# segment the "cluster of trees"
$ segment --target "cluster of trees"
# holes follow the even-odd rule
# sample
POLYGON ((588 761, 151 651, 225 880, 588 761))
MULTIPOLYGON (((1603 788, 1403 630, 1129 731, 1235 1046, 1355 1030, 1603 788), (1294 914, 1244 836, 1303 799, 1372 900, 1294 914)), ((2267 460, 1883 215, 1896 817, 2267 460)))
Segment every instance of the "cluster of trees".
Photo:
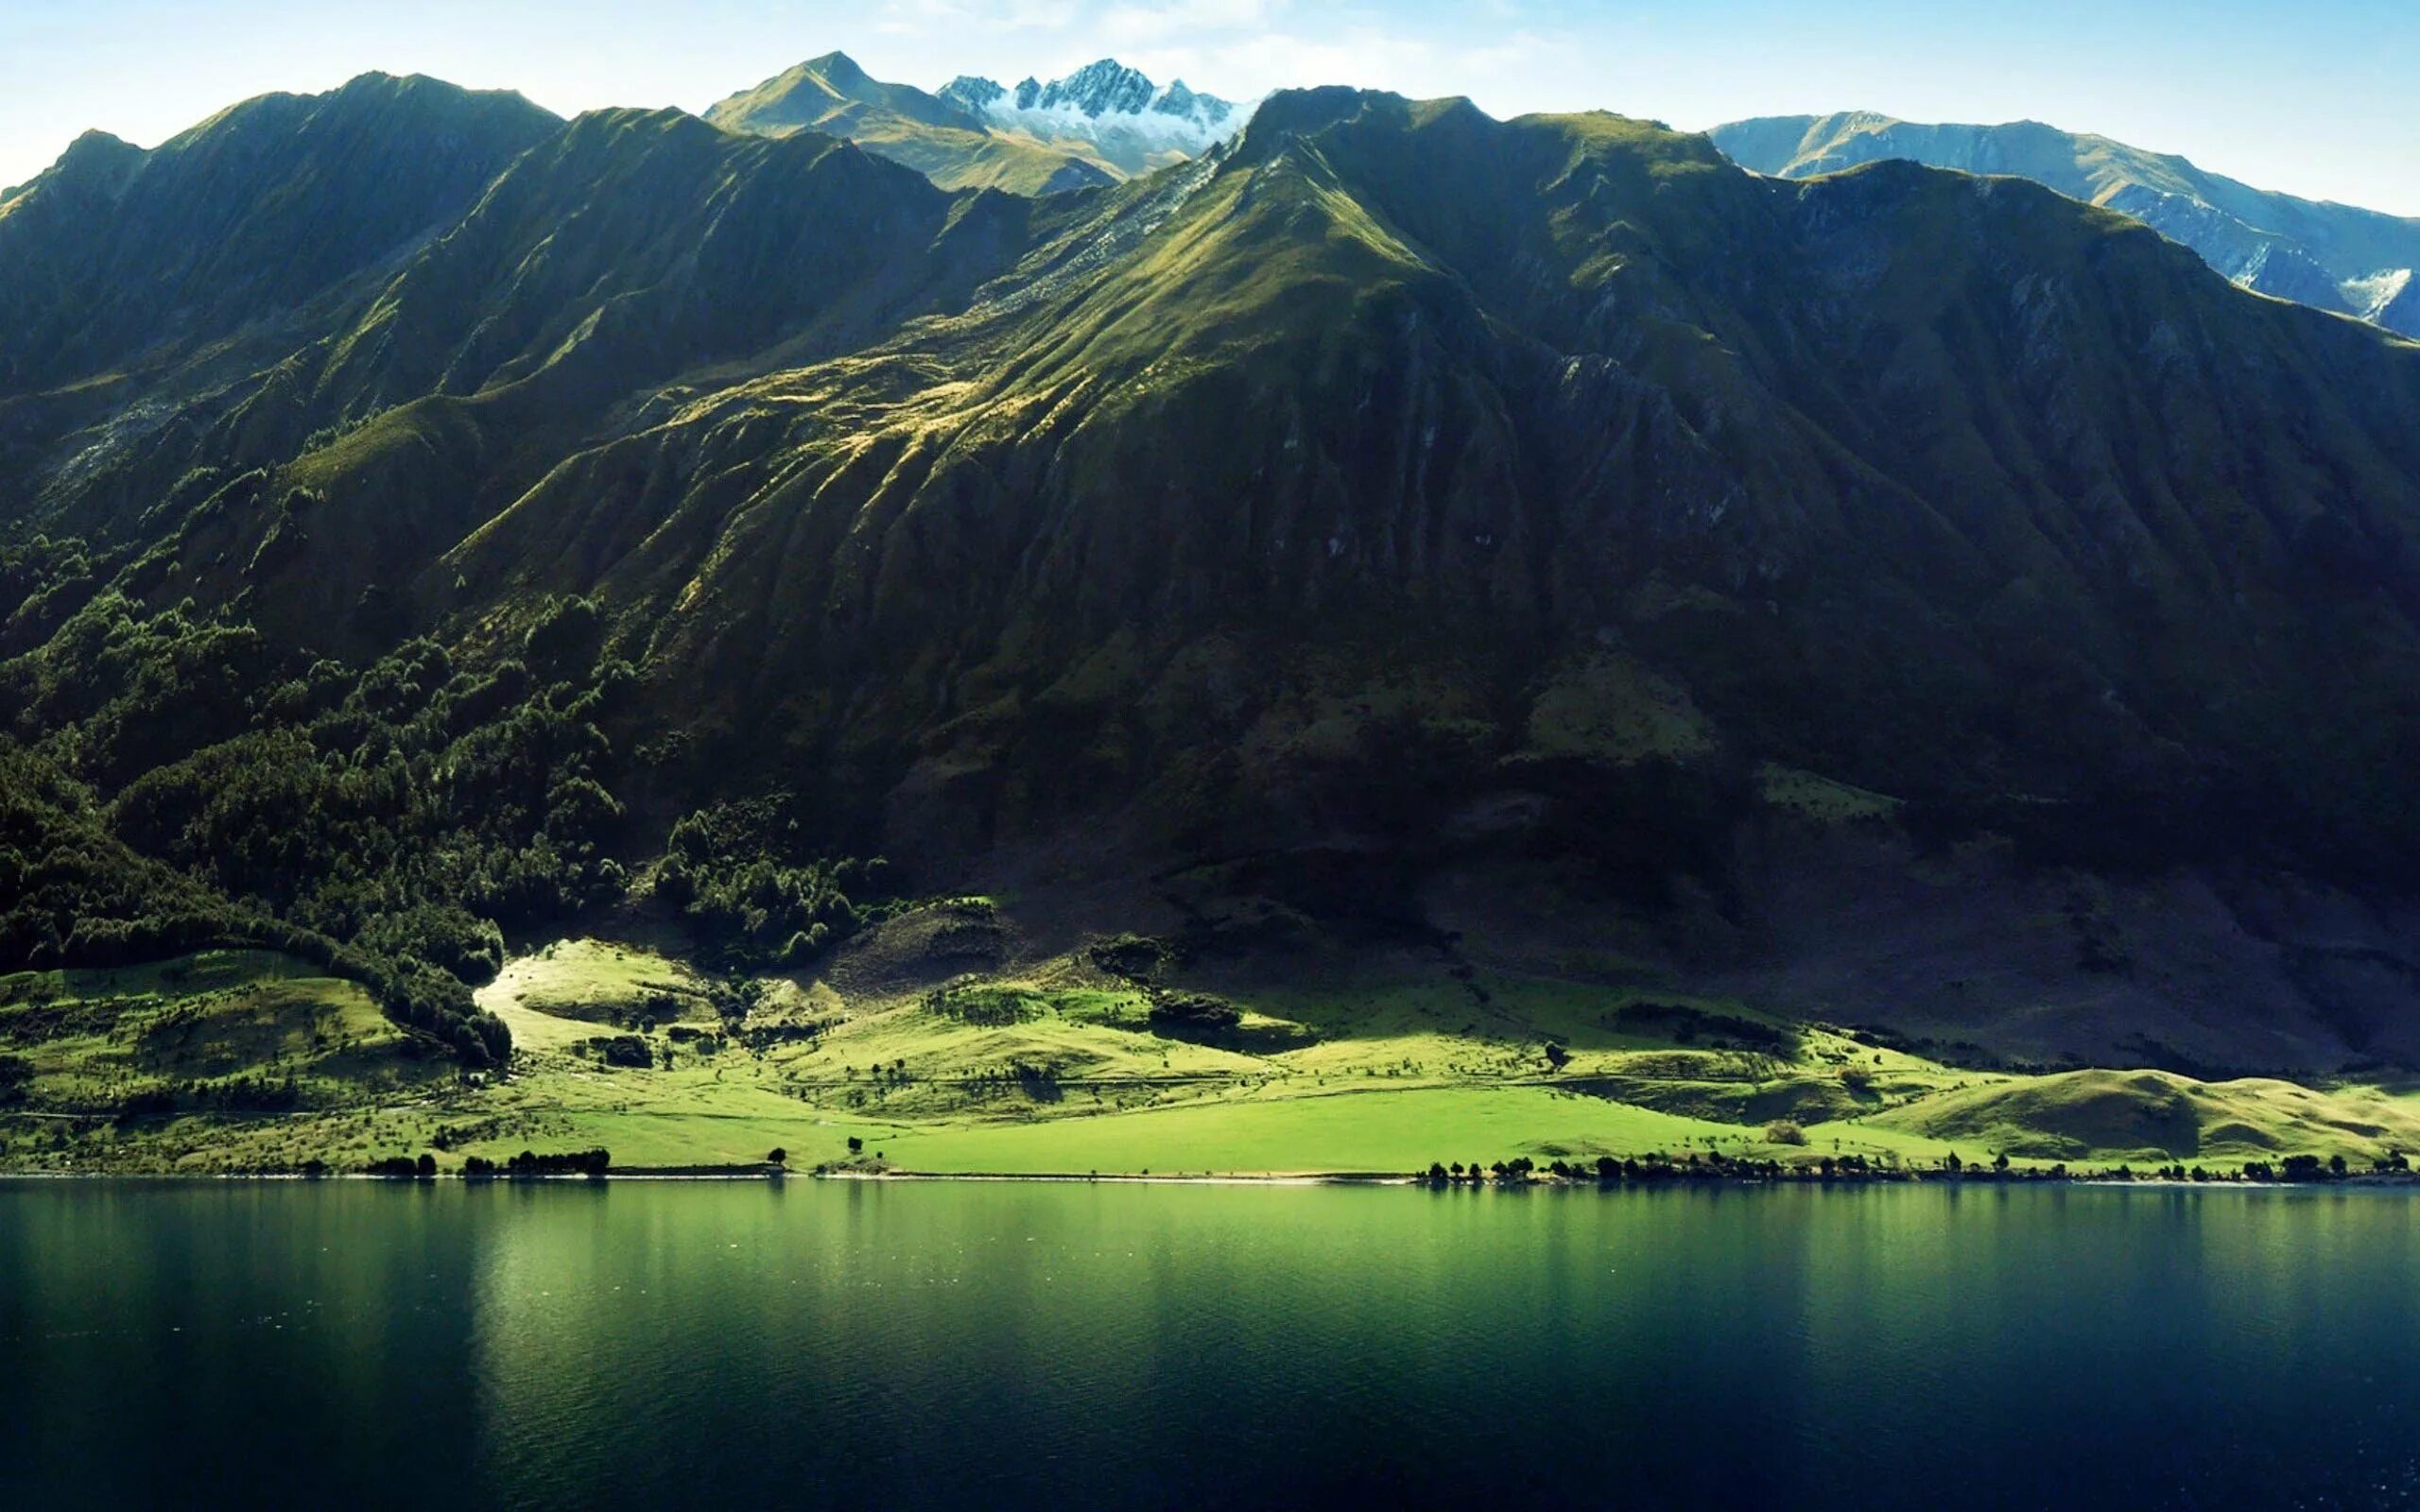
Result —
POLYGON ((648 1069, 655 1063, 652 1049, 644 1038, 634 1035, 621 1035, 592 1041, 596 1054, 606 1066, 626 1069, 648 1069))
MULTIPOLYGON (((208 609, 167 593, 177 556, 40 538, 0 548, 0 969, 133 964, 218 946, 280 950, 366 986, 389 1017, 474 1068, 506 1063, 511 1038, 501 1021, 476 1010, 472 990, 501 970, 506 934, 622 901, 631 885, 620 858, 643 843, 622 802, 642 765, 616 742, 634 723, 635 669, 608 654, 604 616, 588 598, 560 596, 533 606, 511 635, 486 626, 475 650, 401 636, 382 654, 351 662, 317 656, 253 625, 244 598, 208 609)), ((676 823, 652 885, 694 927, 708 954, 734 972, 804 964, 864 924, 877 864, 826 858, 785 798, 709 805, 676 823)))
MULTIPOLYGON (((1663 1154, 1623 1159, 1601 1155, 1592 1165, 1554 1159, 1543 1169, 1546 1176, 1564 1180, 1594 1179, 1602 1183, 1736 1179, 1784 1180, 1843 1180, 2064 1181, 2075 1178, 2066 1164, 2017 1169, 2004 1151, 1986 1163, 1966 1161, 1953 1152, 1936 1167, 1919 1168, 1878 1164, 1861 1154, 1825 1155, 1810 1165, 1784 1165, 1776 1160, 1693 1152, 1678 1158, 1663 1154)), ((2354 1171, 2342 1154, 2325 1158, 2308 1154, 2286 1157, 2280 1165, 2262 1160, 2247 1161, 2238 1175, 2178 1163, 2154 1169, 2152 1178, 2180 1181, 2325 1182, 2347 1179, 2354 1171)), ((1528 1156, 1492 1162, 1432 1162, 1424 1178, 1432 1186, 1525 1183, 1537 1178, 1540 1169, 1528 1156)), ((2372 1174, 2401 1177, 2412 1174, 2411 1160, 2399 1150, 2374 1159, 2372 1174)), ((2098 1179, 2134 1180, 2136 1175, 2128 1165, 2099 1173, 2098 1179)))
MULTIPOLYGON (((2311 1154, 2287 1155, 2278 1165, 2257 1160, 2244 1163, 2241 1178, 2249 1181, 2308 1183, 2344 1180, 2353 1174, 2349 1160, 2341 1153, 2325 1159, 2311 1154)), ((2411 1170, 2410 1159, 2397 1150, 2373 1160, 2374 1175, 2408 1175, 2411 1170)), ((2172 1179, 2206 1179, 2199 1174, 2169 1177, 2172 1179)))
POLYGON ((1213 994, 1154 988, 1150 993, 1148 1019, 1154 1030, 1172 1034, 1214 1035, 1234 1030, 1241 1024, 1242 1013, 1233 1003, 1213 994))
POLYGON ((1087 948, 1087 954, 1094 964, 1111 974, 1134 982, 1149 982, 1169 964, 1174 952, 1168 944, 1159 939, 1130 934, 1118 935, 1096 941, 1087 948))
POLYGON ((1682 1005, 1640 1001, 1624 1005, 1613 1015, 1616 1026, 1633 1033, 1668 1035, 1676 1045, 1695 1045, 1703 1039, 1711 1049, 1740 1049, 1769 1054, 1787 1054, 1795 1047, 1795 1037, 1779 1027, 1737 1015, 1716 1013, 1682 1005))
MULTIPOLYGON (((1508 1160, 1498 1160, 1484 1168, 1477 1160, 1465 1164, 1460 1161, 1450 1163, 1433 1162, 1426 1177, 1430 1185, 1440 1187, 1461 1184, 1480 1185, 1492 1178, 1502 1184, 1517 1184, 1530 1180, 1536 1169, 1534 1161, 1527 1157, 1517 1157, 1508 1160)), ((1561 1175, 1563 1162, 1556 1161, 1556 1174, 1561 1175)))
POLYGON ((678 908, 711 954, 728 969, 798 968, 851 936, 875 914, 851 896, 871 894, 883 867, 882 861, 827 857, 808 845, 809 831, 787 798, 769 797, 716 804, 690 814, 674 825, 653 884, 654 896, 678 908))
POLYGON ((302 1090, 291 1073, 280 1078, 266 1072, 260 1072, 211 1081, 184 1079, 133 1091, 118 1098, 114 1111, 121 1120, 164 1115, 182 1110, 259 1111, 287 1111, 302 1106, 302 1090))
MULTIPOLYGON (((466 1158, 461 1174, 466 1180, 519 1179, 567 1176, 604 1177, 611 1168, 611 1153, 603 1148, 584 1151, 540 1154, 526 1150, 501 1163, 476 1154, 466 1158)), ((370 1176, 399 1179, 432 1180, 439 1172, 433 1154, 424 1153, 417 1158, 396 1155, 372 1161, 365 1168, 370 1176)))
MULTIPOLYGON (((1902 1167, 1880 1165, 1861 1154, 1826 1155, 1811 1165, 1786 1165, 1775 1160, 1726 1156, 1719 1152, 1691 1152, 1679 1157, 1659 1153, 1638 1158, 1599 1157, 1593 1163, 1554 1158, 1543 1169, 1526 1155, 1490 1162, 1432 1162, 1424 1178, 1432 1186, 1501 1184, 1521 1185, 1545 1177, 1564 1181, 1594 1180, 1603 1184, 1706 1180, 1839 1180, 1908 1179, 1924 1174, 1902 1167)), ((1943 1166, 1941 1174, 1981 1178, 2066 1179, 2067 1172, 2064 1164, 2045 1171, 2012 1172, 2005 1155, 1993 1166, 1943 1166)))
POLYGON ((572 1176, 601 1177, 608 1174, 611 1166, 610 1152, 602 1148, 584 1151, 538 1154, 526 1149, 502 1163, 475 1155, 465 1158, 462 1175, 465 1180, 521 1179, 572 1176))
POLYGON ((375 1160, 366 1168, 368 1174, 373 1177, 391 1179, 433 1180, 438 1173, 434 1155, 424 1153, 416 1159, 401 1155, 375 1160))
POLYGON ((596 607, 577 597, 544 605, 517 644, 473 666, 431 640, 408 640, 365 667, 323 659, 299 664, 232 610, 148 610, 127 590, 154 571, 147 559, 126 566, 104 587, 93 556, 73 543, 41 541, 0 555, 1 639, 0 728, 0 965, 120 964, 224 944, 282 949, 368 986, 388 1014, 479 1067, 503 1061, 510 1049, 504 1024, 474 1009, 470 989, 501 967, 504 926, 559 916, 622 896, 626 878, 607 850, 625 816, 611 789, 617 763, 604 729, 636 682, 628 663, 603 659, 596 607))

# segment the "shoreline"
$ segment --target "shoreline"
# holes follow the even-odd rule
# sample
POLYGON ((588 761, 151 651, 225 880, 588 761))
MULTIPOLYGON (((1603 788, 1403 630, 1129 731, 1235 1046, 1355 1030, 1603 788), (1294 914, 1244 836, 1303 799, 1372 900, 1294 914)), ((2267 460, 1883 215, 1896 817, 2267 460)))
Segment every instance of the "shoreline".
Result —
POLYGON ((22 1182, 96 1183, 355 1183, 412 1187, 458 1186, 600 1185, 616 1182, 783 1184, 793 1180, 902 1184, 944 1183, 1158 1186, 1405 1187, 1441 1192, 1621 1191, 1710 1188, 2042 1187, 2199 1191, 2318 1191, 2340 1188, 2420 1190, 2420 1175, 2366 1173, 2312 1181, 2226 1179, 2201 1181, 2100 1174, 1979 1176, 1934 1172, 1841 1176, 1775 1177, 1714 1172, 1609 1178, 1546 1177, 1512 1181, 1495 1179, 1433 1181, 1424 1173, 1224 1173, 1183 1174, 978 1172, 634 1168, 592 1175, 579 1173, 469 1177, 455 1170, 429 1178, 359 1172, 106 1172, 0 1171, 0 1184, 22 1182))

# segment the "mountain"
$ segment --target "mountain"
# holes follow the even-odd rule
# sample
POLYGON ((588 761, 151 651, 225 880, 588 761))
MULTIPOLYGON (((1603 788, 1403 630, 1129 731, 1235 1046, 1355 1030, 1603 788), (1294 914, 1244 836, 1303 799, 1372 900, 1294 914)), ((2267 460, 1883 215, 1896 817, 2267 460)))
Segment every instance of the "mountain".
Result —
POLYGON ((1797 180, 1887 159, 1903 159, 1962 171, 2027 177, 2078 199, 2131 215, 2194 249, 2228 279, 2257 291, 2378 323, 2407 335, 2420 336, 2420 301, 2403 297, 2420 259, 2420 220, 2263 191, 2201 169, 2182 157, 2152 153, 2097 136, 2070 133, 2031 121, 1996 126, 1923 125, 1862 112, 1753 119, 1717 128, 1711 136, 1731 159, 1756 172, 1797 180))
POLYGON ((1180 81, 1162 88, 1136 70, 1105 59, 1046 84, 1028 77, 1011 91, 987 78, 960 76, 936 94, 872 79, 852 59, 836 52, 808 61, 711 107, 705 118, 733 131, 772 135, 805 129, 849 138, 872 151, 916 168, 947 189, 992 187, 1025 195, 1049 194, 1112 183, 1198 156, 1236 133, 1250 111, 1192 90, 1180 81))
POLYGON ((1083 142, 1126 175, 1141 174, 1199 154, 1233 135, 1249 117, 1250 109, 1191 90, 1181 80, 1161 88, 1137 70, 1105 58, 1047 84, 1028 76, 1011 91, 988 78, 962 75, 942 89, 941 96, 994 125, 1047 142, 1083 142))
POLYGON ((323 289, 392 258, 458 219, 508 163, 562 124, 515 94, 475 94, 432 79, 370 74, 322 96, 268 95, 242 103, 146 152, 96 132, 79 139, 56 164, 0 207, 0 261, 10 272, 0 291, 0 385, 21 393, 191 352, 262 319, 290 318, 323 289))
MULTIPOLYGON (((96 392, 59 358, 9 374, 0 488, 14 532, 0 676, 12 730, 128 847, 418 980, 510 929, 647 897, 705 911, 711 859, 740 880, 704 914, 763 961, 799 962, 857 918, 829 858, 886 854, 914 890, 1062 900, 1092 928, 1181 928, 1191 951, 1447 949, 1509 971, 1604 972, 1839 1023, 1883 1022, 2027 1057, 2274 1067, 2420 1056, 2411 863, 2420 830, 2420 349, 2353 322, 2247 295, 2137 220, 2027 183, 1888 162, 1796 182, 1740 171, 1707 140, 1603 114, 1492 119, 1466 102, 1325 89, 1273 95, 1219 152, 1081 196, 953 190, 815 129, 741 137, 676 112, 593 112, 511 155, 449 220, 267 291, 224 347, 173 346, 96 392), (369 931, 392 916, 424 921, 404 945, 369 931)), ((102 143, 40 244, 63 266, 116 247, 115 154, 102 143)), ((69 283, 50 329, 105 325, 118 291, 69 283)), ((65 956, 88 936, 68 906, 12 927, 65 956)), ((311 174, 314 195, 346 204, 352 177, 311 174)), ((27 266, 0 237, 0 287, 27 266)))
POLYGON ((1088 143, 1011 129, 949 97, 872 79, 847 56, 837 52, 803 63, 710 108, 706 119, 729 130, 770 136, 806 129, 844 138, 925 174, 946 189, 990 187, 1026 195, 1057 193, 1112 182, 1123 175, 1102 160, 1088 143))

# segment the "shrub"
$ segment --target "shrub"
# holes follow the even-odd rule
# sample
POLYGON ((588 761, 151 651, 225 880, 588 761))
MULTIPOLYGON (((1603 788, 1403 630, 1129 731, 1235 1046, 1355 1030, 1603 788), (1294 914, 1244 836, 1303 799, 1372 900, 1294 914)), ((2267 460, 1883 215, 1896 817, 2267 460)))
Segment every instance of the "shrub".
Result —
POLYGON ((1795 1146, 1805 1146, 1808 1140, 1803 1127, 1793 1121, 1784 1119, 1771 1122, 1764 1128, 1764 1138, 1768 1143, 1795 1146))
POLYGON ((935 990, 926 1000, 927 1008, 972 1025, 990 1027, 1008 1026, 1037 1017, 1039 1001, 1034 994, 1018 988, 961 982, 935 990))
POLYGON ((1159 992, 1153 996, 1148 1018, 1154 1027, 1177 1031, 1212 1032, 1234 1029, 1241 1022, 1241 1011, 1224 998, 1205 993, 1159 992))
POLYGON ((1149 981, 1167 962, 1167 950, 1158 940, 1130 934, 1122 934, 1095 943, 1088 948, 1087 954, 1094 964, 1109 973, 1132 981, 1149 981))
POLYGON ((599 1054, 607 1066, 628 1069, 650 1069, 654 1063, 653 1054, 647 1041, 638 1036, 625 1035, 598 1040, 599 1054))

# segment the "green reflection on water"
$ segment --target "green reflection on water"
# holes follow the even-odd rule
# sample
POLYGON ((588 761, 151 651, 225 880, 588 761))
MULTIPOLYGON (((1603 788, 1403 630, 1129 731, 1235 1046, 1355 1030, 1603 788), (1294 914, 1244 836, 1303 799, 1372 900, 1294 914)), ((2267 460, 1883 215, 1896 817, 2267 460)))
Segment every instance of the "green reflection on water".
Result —
POLYGON ((2420 1314, 2412 1295, 2413 1204, 2396 1194, 2066 1189, 1433 1193, 1413 1189, 806 1182, 769 1185, 0 1184, 0 1505, 292 1503, 337 1489, 362 1505, 581 1506, 756 1502, 804 1505, 1332 1504, 1342 1500, 1599 1505, 1604 1499, 1803 1506, 2036 1505, 2082 1487, 2139 1505, 2405 1504, 2420 1434, 2420 1314))

